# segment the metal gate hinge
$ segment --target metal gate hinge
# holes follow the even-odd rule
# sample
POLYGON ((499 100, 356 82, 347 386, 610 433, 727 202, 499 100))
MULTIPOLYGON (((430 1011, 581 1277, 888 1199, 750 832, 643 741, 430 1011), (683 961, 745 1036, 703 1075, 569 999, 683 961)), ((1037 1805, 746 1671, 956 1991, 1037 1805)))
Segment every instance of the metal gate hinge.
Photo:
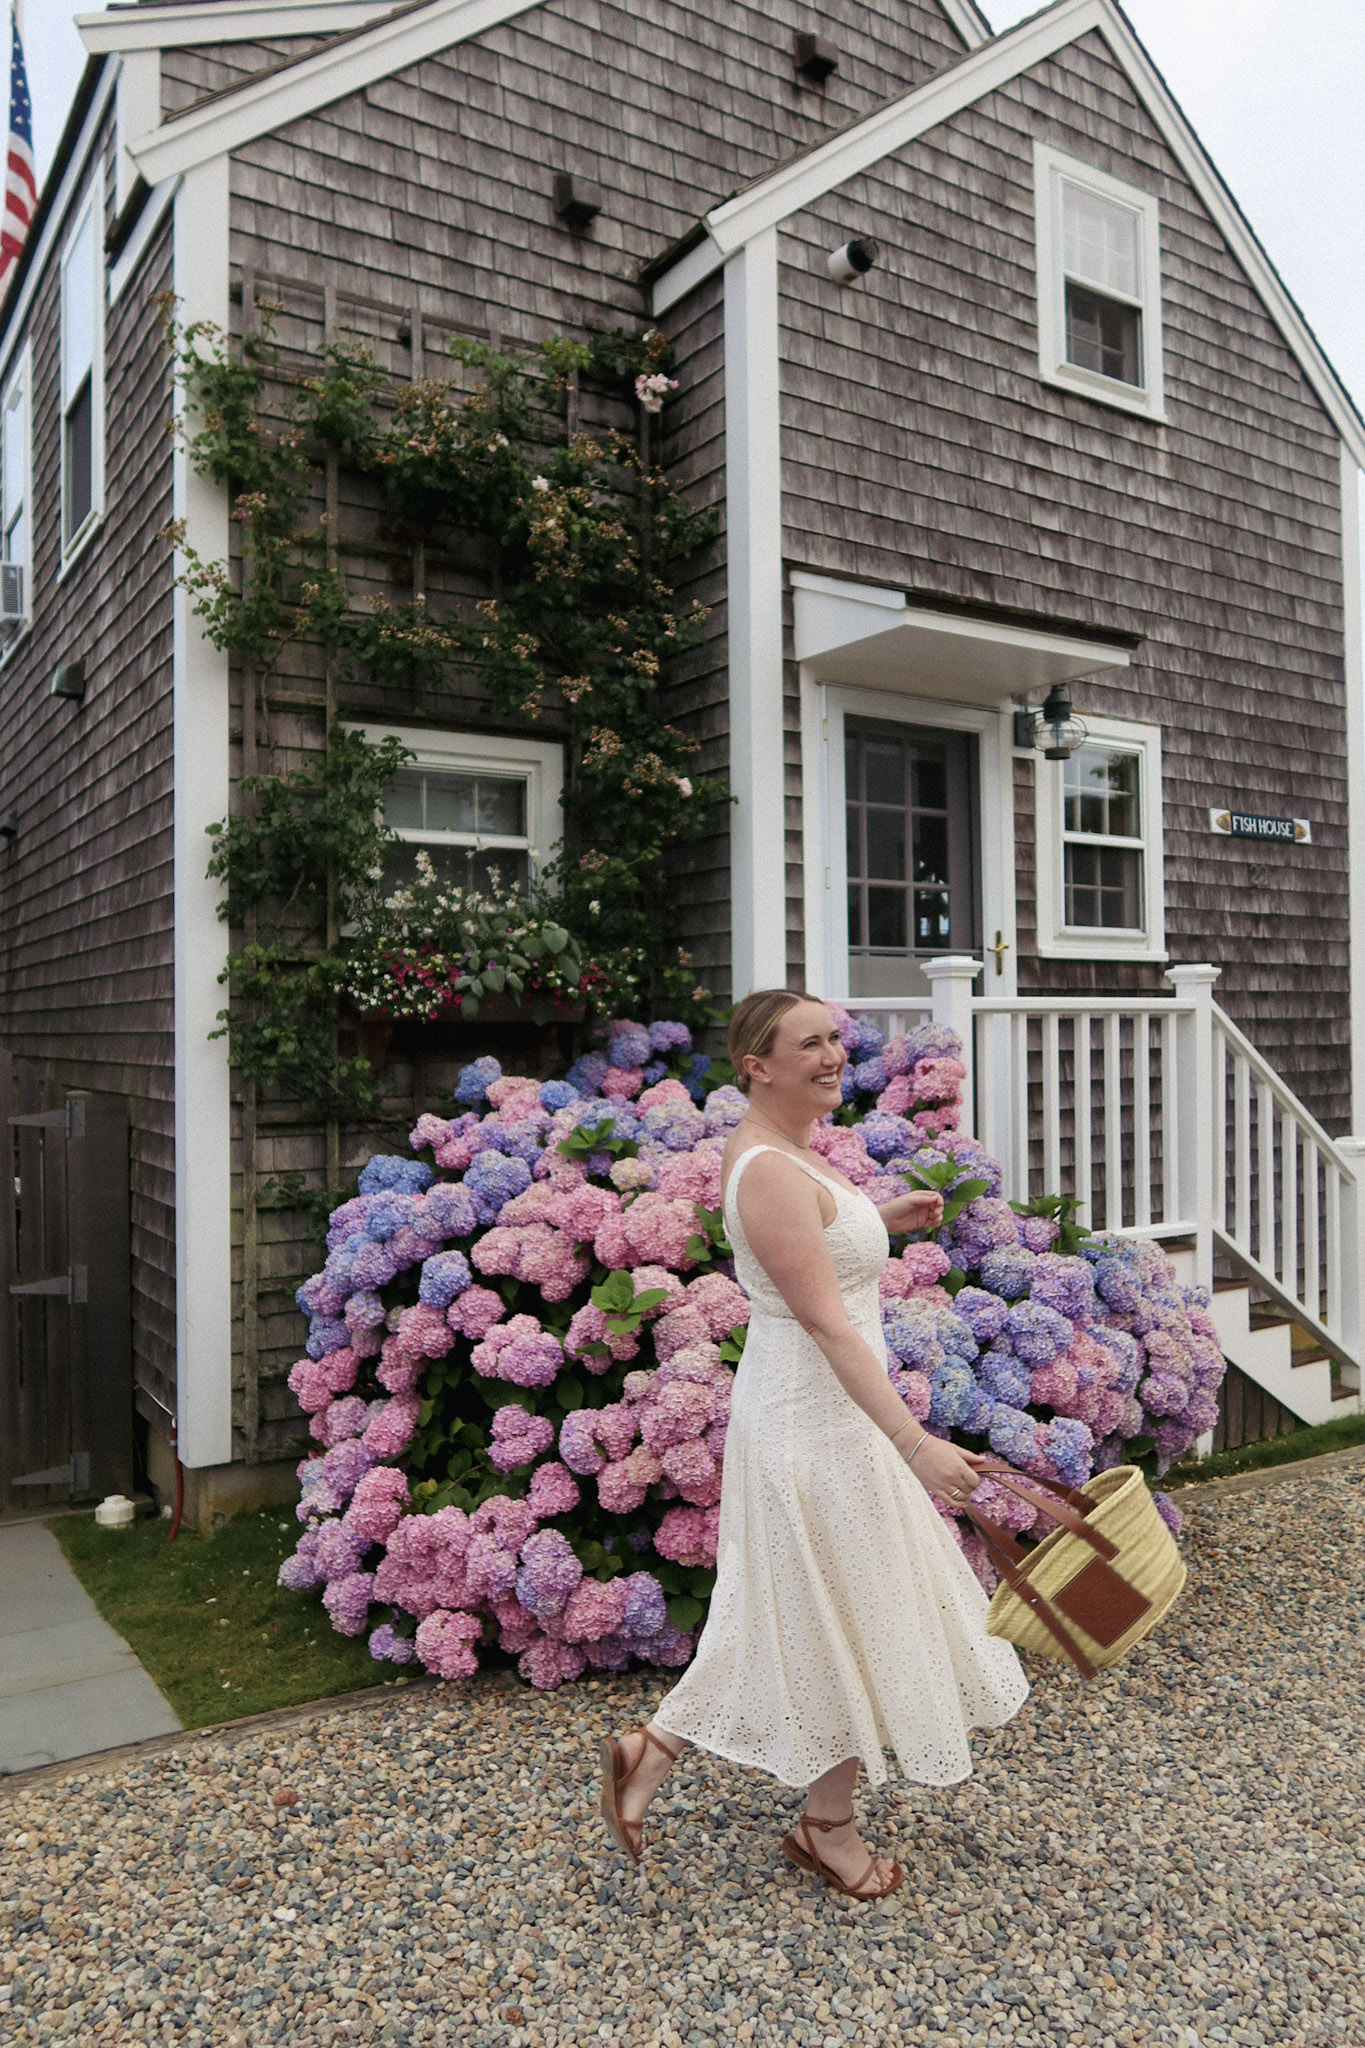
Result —
POLYGON ((15 1296, 47 1296, 67 1299, 72 1305, 86 1304, 88 1299, 88 1268, 84 1265, 73 1265, 66 1274, 31 1281, 12 1283, 9 1292, 15 1296))

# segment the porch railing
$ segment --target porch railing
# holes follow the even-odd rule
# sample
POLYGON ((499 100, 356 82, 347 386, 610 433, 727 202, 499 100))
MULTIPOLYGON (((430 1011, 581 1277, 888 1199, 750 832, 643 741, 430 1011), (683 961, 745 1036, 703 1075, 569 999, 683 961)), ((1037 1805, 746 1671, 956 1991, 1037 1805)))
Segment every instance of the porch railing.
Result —
POLYGON ((962 1122, 1003 1165, 1006 1193, 1015 1201, 1057 1191, 1074 1197, 1091 1228, 1192 1242, 1197 1280, 1212 1286, 1215 1245, 1327 1351, 1357 1369, 1365 1352, 1365 1139, 1330 1137, 1284 1081, 1212 999, 1219 970, 1198 964, 1169 969, 1170 997, 1000 998, 971 993, 981 964, 962 955, 928 961, 929 999, 839 998, 841 1005, 895 1033, 929 1017, 959 1033, 967 1067, 962 1122))

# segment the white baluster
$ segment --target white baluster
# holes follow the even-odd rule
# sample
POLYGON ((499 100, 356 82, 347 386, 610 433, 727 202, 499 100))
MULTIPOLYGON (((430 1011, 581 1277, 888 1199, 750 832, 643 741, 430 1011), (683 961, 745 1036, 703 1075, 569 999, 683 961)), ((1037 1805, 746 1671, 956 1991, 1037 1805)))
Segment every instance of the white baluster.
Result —
POLYGON ((1161 1072, 1162 1122, 1162 1215, 1165 1222, 1183 1218, 1182 1203, 1182 1154, 1180 1130, 1179 1030, 1186 1020, 1172 1013, 1161 1019, 1162 1066, 1161 1072))
POLYGON ((1106 1227, 1112 1231, 1122 1230, 1124 1220, 1122 1146, 1122 1113, 1121 1014, 1114 1012, 1105 1016, 1103 1062, 1104 1082, 1105 1186, 1106 1227))
POLYGON ((1228 1178, 1227 1157, 1227 1043, 1225 1035, 1215 1024, 1213 1036, 1212 1081, 1213 1111, 1213 1219, 1216 1226, 1226 1232, 1227 1226, 1228 1178))
POLYGON ((1249 1063, 1243 1054, 1234 1056, 1233 1073, 1234 1119, 1235 1239, 1240 1248, 1249 1253, 1251 1249, 1251 1096, 1249 1063))
POLYGON ((1179 1073, 1182 1159, 1182 1214, 1194 1222, 1196 1241, 1196 1283, 1211 1288, 1213 1277, 1213 1007, 1212 990, 1220 971, 1207 963, 1168 969, 1165 978, 1175 986, 1178 994, 1193 1000, 1193 1012, 1182 1020, 1182 1054, 1179 1073))
POLYGON ((1093 1229, 1098 1225, 1092 1207, 1093 1189, 1091 1073, 1091 1015, 1083 1012, 1075 1017, 1073 1024, 1075 1080, 1075 1195, 1080 1207, 1081 1221, 1093 1229))
POLYGON ((1323 1322, 1334 1335, 1340 1331, 1342 1307, 1342 1199, 1343 1177, 1336 1165, 1328 1162, 1325 1175, 1326 1266, 1326 1306, 1323 1322))
POLYGON ((1043 1144, 1043 1193, 1054 1194, 1061 1190, 1061 1141, 1059 1023, 1056 1013, 1047 1013, 1041 1021, 1042 1041, 1041 1059, 1043 1144))
POLYGON ((1268 1273, 1276 1274, 1275 1179, 1275 1121, 1273 1091, 1267 1082, 1262 1081, 1257 1088, 1258 1216, 1257 1258, 1268 1273))
POLYGON ((1280 1118, 1281 1147, 1280 1272, 1284 1286, 1296 1300, 1302 1301, 1298 1273, 1298 1124, 1291 1112, 1285 1109, 1280 1118))
POLYGON ((1365 1138, 1348 1137, 1337 1140, 1337 1149, 1343 1155, 1352 1177, 1343 1176, 1341 1200, 1343 1264, 1340 1334, 1344 1345, 1359 1365, 1365 1357, 1365 1138))
POLYGON ((1026 1202, 1031 1199, 1029 1090, 1028 1081, 1029 1018, 1026 1012, 1012 1015, 1013 1039, 1012 1082, 1013 1116, 1012 1142, 1014 1198, 1026 1202))
POLYGON ((1145 1011, 1134 1014, 1133 1021, 1134 1105, 1134 1224, 1140 1230, 1151 1225, 1151 1135, 1149 1015, 1145 1011))
POLYGON ((1315 1319, 1321 1320, 1321 1264, 1319 1179, 1320 1155, 1316 1146, 1310 1141, 1304 1145, 1303 1162, 1304 1186, 1304 1286, 1302 1298, 1304 1304, 1315 1319))

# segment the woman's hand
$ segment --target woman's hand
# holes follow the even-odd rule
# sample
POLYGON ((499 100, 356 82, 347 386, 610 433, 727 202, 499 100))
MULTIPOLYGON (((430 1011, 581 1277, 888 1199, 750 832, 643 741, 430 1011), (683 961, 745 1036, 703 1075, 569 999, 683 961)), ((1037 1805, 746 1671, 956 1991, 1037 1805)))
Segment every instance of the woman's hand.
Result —
POLYGON ((889 1234, 900 1235, 916 1230, 935 1230, 941 1226, 943 1213, 943 1196, 935 1190, 915 1190, 880 1206, 880 1213, 889 1234))
MULTIPOLYGON (((950 1506, 960 1507, 980 1482, 976 1468, 988 1462, 985 1455, 964 1451, 950 1441, 930 1436, 914 1456, 912 1470, 922 1484, 950 1506)), ((914 1447, 908 1440, 910 1432, 905 1432, 898 1441, 898 1448, 904 1447, 903 1455, 908 1458, 914 1447)))

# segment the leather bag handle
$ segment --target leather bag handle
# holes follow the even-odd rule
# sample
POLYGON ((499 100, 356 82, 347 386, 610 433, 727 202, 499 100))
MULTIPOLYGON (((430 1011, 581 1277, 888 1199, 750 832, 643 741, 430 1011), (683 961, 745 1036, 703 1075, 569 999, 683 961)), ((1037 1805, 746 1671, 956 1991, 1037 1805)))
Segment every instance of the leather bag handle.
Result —
POLYGON ((962 1510, 978 1531, 992 1561, 1015 1595, 1046 1627, 1070 1660, 1088 1681, 1097 1677, 1096 1668, 1073 1637, 1053 1605, 1030 1581, 1020 1564, 1024 1555, 1011 1534, 968 1502, 962 1510))
POLYGON ((1007 1465, 988 1464, 974 1468, 984 1478, 988 1478, 1027 1504, 1042 1508, 1064 1527, 1087 1542, 1105 1561, 1112 1561, 1118 1554, 1117 1546, 1086 1519, 1094 1504, 1087 1496, 1061 1482, 1024 1475, 1007 1465), (1029 1491, 1032 1487, 1039 1489, 1044 1496, 1029 1491), (1062 1499, 1049 1497, 1054 1493, 1062 1499))

